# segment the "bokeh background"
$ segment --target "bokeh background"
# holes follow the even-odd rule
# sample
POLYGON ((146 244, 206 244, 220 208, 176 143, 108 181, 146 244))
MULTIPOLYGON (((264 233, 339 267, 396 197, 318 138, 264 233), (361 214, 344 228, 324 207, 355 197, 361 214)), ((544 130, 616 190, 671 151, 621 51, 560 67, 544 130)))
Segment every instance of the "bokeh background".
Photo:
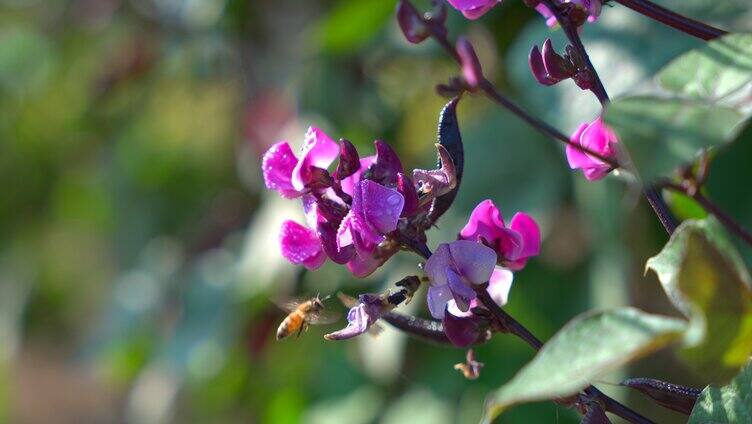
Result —
MULTIPOLYGON (((313 328, 299 338, 276 343, 273 333, 283 315, 269 299, 321 293, 380 291, 416 269, 416 258, 402 252, 367 280, 356 280, 332 263, 303 277, 280 256, 275 238, 281 220, 300 216, 299 205, 264 190, 259 169, 260 156, 272 143, 284 139, 298 146, 308 125, 318 125, 335 138, 346 137, 369 155, 376 137, 390 142, 410 168, 433 164, 437 115, 445 100, 435 94, 434 85, 457 73, 454 65, 432 41, 416 46, 404 42, 394 20, 395 0, 0 0, 0 399, 0 422, 35 423, 237 423, 465 423, 479 420, 485 396, 533 357, 529 347, 511 337, 499 336, 476 352, 485 367, 478 381, 467 381, 451 367, 464 359, 465 351, 413 341, 394 331, 345 342, 325 342, 320 336, 337 325, 313 328)), ((453 238, 476 203, 491 197, 507 216, 521 209, 538 218, 544 234, 543 254, 516 276, 507 310, 545 340, 577 313, 593 308, 633 303, 650 312, 674 314, 653 276, 642 277, 644 260, 658 251, 667 238, 636 190, 616 177, 592 184, 569 170, 562 149, 480 96, 467 96, 458 107, 466 150, 466 176, 456 205, 430 235, 430 245, 453 238)), ((550 35, 561 50, 564 41, 518 0, 507 0, 480 21, 469 22, 450 9, 448 25, 452 39, 463 33, 474 42, 487 75, 513 98, 568 133, 597 114, 598 104, 569 81, 553 88, 538 87, 527 68, 527 51, 550 35)), ((616 6, 606 7, 599 23, 585 27, 583 37, 611 95, 649 88, 651 75, 664 64, 698 42, 616 6)), ((751 170, 740 159, 752 155, 749 142, 723 152, 710 182, 711 195, 744 223, 752 224, 752 199, 738 183, 752 180, 751 170)), ((662 422, 682 422, 682 416, 661 410, 613 385, 624 376, 650 376, 702 387, 702 383, 666 351, 605 378, 601 387, 662 422)), ((664 0, 659 3, 729 29, 752 30, 748 0, 664 0)), ((549 402, 518 407, 501 418, 505 422, 577 422, 576 415, 549 402)), ((677 212, 684 217, 701 213, 689 201, 677 199, 677 212)), ((427 313, 420 295, 406 310, 424 317, 427 313)))

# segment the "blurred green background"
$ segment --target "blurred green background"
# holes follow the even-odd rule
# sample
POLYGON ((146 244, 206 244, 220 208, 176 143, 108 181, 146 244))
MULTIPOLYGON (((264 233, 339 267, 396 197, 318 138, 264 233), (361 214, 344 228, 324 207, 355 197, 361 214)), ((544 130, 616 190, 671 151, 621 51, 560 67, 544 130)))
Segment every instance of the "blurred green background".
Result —
MULTIPOLYGON (((0 0, 0 331, 0 423, 157 423, 161 422, 254 423, 432 423, 477 422, 487 393, 507 380, 533 356, 529 348, 515 338, 499 336, 476 352, 485 366, 478 381, 467 381, 451 367, 464 359, 464 351, 413 341, 392 330, 346 342, 325 342, 320 335, 336 326, 314 328, 299 338, 276 343, 273 332, 284 315, 268 299, 319 293, 380 291, 416 269, 416 257, 401 253, 367 280, 356 280, 331 262, 296 285, 296 268, 283 261, 275 240, 281 220, 301 216, 300 206, 263 189, 259 159, 269 145, 283 138, 298 146, 308 125, 318 125, 335 138, 347 137, 369 155, 376 137, 393 144, 409 167, 428 167, 433 161, 437 115, 444 102, 433 90, 457 70, 433 42, 415 46, 404 42, 393 18, 395 0, 0 0)), ((460 103, 459 117, 466 148, 466 176, 456 205, 430 236, 430 245, 453 238, 476 203, 491 197, 507 216, 524 209, 540 221, 544 234, 543 254, 516 276, 507 310, 545 340, 574 315, 591 308, 632 304, 651 312, 674 314, 653 276, 642 277, 644 260, 658 251, 667 238, 637 193, 615 177, 594 184, 569 171, 561 149, 482 97, 468 96, 460 103)), ((450 36, 467 35, 474 43, 488 76, 514 98, 568 133, 597 114, 598 104, 569 81, 553 88, 537 86, 527 68, 527 51, 550 35, 561 50, 562 34, 552 32, 518 0, 507 0, 479 21, 469 22, 450 9, 450 36)), ((699 43, 617 6, 605 9, 601 20, 582 34, 611 95, 649 87, 651 75, 667 61, 699 43)), ((649 376, 697 386, 704 385, 667 351, 604 379, 602 388, 661 422, 682 422, 682 416, 661 410, 612 385, 624 376, 649 376)), ((718 159, 727 165, 710 183, 713 197, 748 225, 752 224, 752 198, 741 201, 728 182, 750 180, 750 168, 735 164, 752 153, 749 143, 732 147, 718 159)), ((748 1, 664 0, 662 4, 729 29, 751 30, 748 1)), ((519 407, 502 417, 503 422, 578 422, 575 414, 550 402, 519 407)), ((699 213, 685 200, 675 205, 684 217, 699 213)), ((406 310, 427 316, 423 300, 417 298, 406 310)))

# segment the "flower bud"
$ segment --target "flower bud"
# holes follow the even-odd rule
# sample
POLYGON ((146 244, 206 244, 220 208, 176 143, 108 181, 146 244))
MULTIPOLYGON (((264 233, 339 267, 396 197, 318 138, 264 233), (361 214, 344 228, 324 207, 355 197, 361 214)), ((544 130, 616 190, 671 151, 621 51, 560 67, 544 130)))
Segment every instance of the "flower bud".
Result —
POLYGON ((313 190, 329 188, 333 183, 333 180, 327 170, 314 166, 301 167, 300 176, 306 189, 313 190))
POLYGON ((483 75, 481 65, 472 45, 467 39, 460 37, 456 44, 456 51, 460 58, 463 76, 469 88, 474 89, 478 86, 483 79, 483 75))
POLYGON ((415 8, 408 1, 400 1, 397 10, 397 20, 400 28, 404 36, 410 43, 417 44, 425 40, 429 35, 428 29, 421 16, 419 16, 415 8))
POLYGON ((340 150, 339 161, 334 173, 334 178, 338 180, 348 177, 356 172, 360 169, 360 161, 359 156, 355 147, 352 143, 345 139, 340 139, 340 150))
POLYGON ((375 141, 376 158, 374 162, 364 175, 362 179, 369 179, 388 187, 395 187, 397 183, 397 174, 403 172, 403 168, 400 159, 391 147, 386 143, 380 140, 375 141))
POLYGON ((410 178, 401 173, 398 173, 397 178, 397 191, 404 196, 404 205, 402 211, 401 216, 409 216, 413 214, 417 211, 419 204, 419 199, 418 194, 410 178))
POLYGON ((344 264, 351 260, 355 254, 355 247, 351 245, 339 249, 337 243, 337 225, 330 222, 318 222, 316 230, 317 235, 321 243, 321 246, 325 254, 334 262, 338 264, 344 264))

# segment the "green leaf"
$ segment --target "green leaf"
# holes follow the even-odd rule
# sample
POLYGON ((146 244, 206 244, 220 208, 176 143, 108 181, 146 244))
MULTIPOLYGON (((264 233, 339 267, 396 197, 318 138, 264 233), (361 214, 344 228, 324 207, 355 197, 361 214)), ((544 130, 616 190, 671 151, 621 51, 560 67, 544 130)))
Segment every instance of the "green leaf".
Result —
POLYGON ((709 147, 722 145, 733 140, 738 133, 745 118, 740 112, 729 107, 713 105, 699 100, 675 98, 663 98, 655 96, 631 96, 616 100, 606 109, 605 120, 616 132, 629 153, 640 176, 646 181, 651 181, 660 176, 670 175, 677 166, 693 161, 700 150, 709 147))
POLYGON ((752 423, 752 364, 747 364, 729 385, 718 388, 711 386, 706 387, 700 395, 692 411, 688 424, 723 423, 746 424, 752 423))
POLYGON ((327 16, 316 28, 316 38, 321 44, 323 50, 336 53, 346 53, 355 51, 373 38, 376 33, 382 28, 384 23, 388 21, 395 10, 397 3, 393 0, 385 0, 355 1, 345 0, 339 2, 327 16))
POLYGON ((686 322, 673 318, 648 314, 633 308, 626 307, 611 310, 590 312, 574 318, 546 343, 533 360, 519 371, 513 379, 493 393, 487 406, 487 416, 492 418, 513 404, 565 397, 579 392, 605 373, 655 351, 680 338, 686 328, 686 322))
POLYGON ((739 367, 746 362, 752 350, 752 297, 750 276, 740 256, 731 243, 720 224, 712 218, 699 221, 686 221, 678 228, 662 251, 647 262, 646 268, 655 271, 670 300, 692 322, 685 341, 691 346, 681 352, 682 356, 699 371, 711 378, 727 379, 734 375, 739 367))
MULTIPOLYGON (((658 82, 672 92, 696 99, 700 99, 708 102, 735 105, 743 92, 750 93, 752 80, 752 34, 731 34, 712 41, 677 58, 664 68, 658 75, 658 82)), ((750 106, 748 99, 745 105, 750 106)))

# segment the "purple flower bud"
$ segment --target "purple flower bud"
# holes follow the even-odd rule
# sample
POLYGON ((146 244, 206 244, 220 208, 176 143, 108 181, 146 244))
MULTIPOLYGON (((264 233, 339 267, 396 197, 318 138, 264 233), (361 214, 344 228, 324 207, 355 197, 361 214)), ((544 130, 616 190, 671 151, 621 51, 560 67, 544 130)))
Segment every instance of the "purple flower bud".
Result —
POLYGON ((338 165, 334 173, 334 178, 341 180, 352 175, 359 170, 361 166, 359 156, 355 147, 352 143, 345 139, 340 139, 340 152, 338 165))
POLYGON ((402 211, 401 216, 410 216, 416 212, 419 206, 419 197, 414 185, 410 178, 401 173, 398 173, 397 190, 404 197, 404 205, 402 211))
POLYGON ((379 139, 374 142, 376 151, 376 157, 374 162, 366 172, 363 178, 371 180, 388 187, 395 187, 397 183, 397 173, 404 173, 400 159, 391 147, 379 139))
POLYGON ((460 58, 463 76, 467 84, 471 89, 475 89, 483 79, 483 75, 481 65, 472 45, 468 40, 461 36, 456 43, 456 51, 460 58))
POLYGON ((397 20, 400 28, 404 36, 410 43, 417 44, 425 40, 429 35, 429 31, 421 17, 412 5, 405 1, 400 1, 397 10, 397 20))
POLYGON ((558 83, 559 81, 551 77, 546 70, 543 61, 542 55, 537 45, 534 45, 529 54, 529 65, 533 75, 540 84, 549 86, 558 83))
POLYGON ((347 316, 348 324, 344 329, 331 333, 325 335, 324 338, 328 340, 343 340, 355 337, 364 333, 380 318, 387 312, 394 308, 394 305, 390 304, 383 295, 371 294, 363 294, 359 296, 358 304, 350 309, 347 316))
POLYGON ((447 305, 442 323, 445 334, 452 344, 458 347, 466 347, 471 345, 477 341, 480 336, 481 329, 476 316, 463 317, 452 314, 447 305))
POLYGON ((541 52, 543 62, 546 71, 549 76, 554 79, 561 80, 572 77, 575 71, 574 67, 554 50, 550 37, 544 41, 541 52))

